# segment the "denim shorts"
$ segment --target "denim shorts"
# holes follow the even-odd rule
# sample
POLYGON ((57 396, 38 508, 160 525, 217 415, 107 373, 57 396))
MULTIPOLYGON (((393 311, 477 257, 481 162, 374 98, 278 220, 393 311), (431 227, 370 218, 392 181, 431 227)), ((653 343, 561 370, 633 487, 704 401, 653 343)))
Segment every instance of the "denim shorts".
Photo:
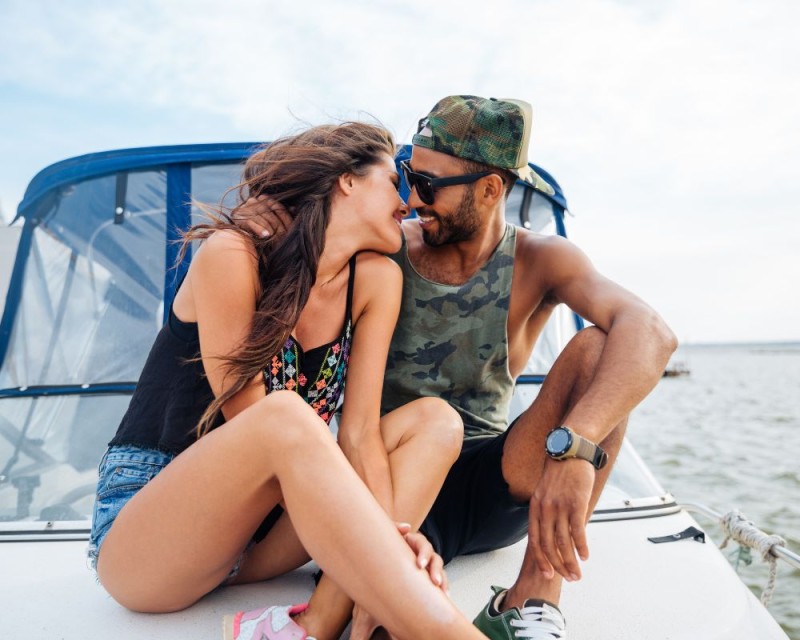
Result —
MULTIPOLYGON (((110 447, 103 456, 99 465, 99 477, 93 513, 91 532, 87 554, 89 565, 95 572, 100 548, 115 519, 127 502, 174 459, 175 455, 156 450, 124 445, 110 447)), ((251 542, 237 560, 222 584, 228 584, 238 575, 242 561, 255 542, 251 542)))
POLYGON ((91 533, 87 553, 91 568, 95 569, 100 548, 114 521, 121 510, 134 495, 160 472, 176 456, 161 451, 130 446, 114 446, 107 450, 99 465, 99 477, 93 513, 91 533))

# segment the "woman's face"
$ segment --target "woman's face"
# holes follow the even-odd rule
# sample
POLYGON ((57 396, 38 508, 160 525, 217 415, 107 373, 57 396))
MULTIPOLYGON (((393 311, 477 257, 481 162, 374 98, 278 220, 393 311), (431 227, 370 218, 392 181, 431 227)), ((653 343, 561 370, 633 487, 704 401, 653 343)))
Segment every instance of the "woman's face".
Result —
POLYGON ((408 207, 399 194, 400 179, 393 158, 386 153, 380 161, 370 167, 365 175, 355 179, 352 204, 359 221, 359 227, 364 233, 365 248, 385 253, 394 253, 400 250, 402 242, 401 221, 408 213, 408 207))

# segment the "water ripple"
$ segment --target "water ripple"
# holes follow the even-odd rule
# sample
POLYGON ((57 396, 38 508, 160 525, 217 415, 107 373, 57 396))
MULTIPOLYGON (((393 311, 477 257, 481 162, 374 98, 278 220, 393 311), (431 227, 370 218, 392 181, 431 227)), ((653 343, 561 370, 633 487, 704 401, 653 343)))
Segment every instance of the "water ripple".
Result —
MULTIPOLYGON (((691 373, 688 377, 663 379, 654 391, 634 413, 629 426, 629 437, 661 483, 679 499, 701 502, 723 513, 736 507, 764 531, 781 535, 795 552, 800 552, 800 414, 800 348, 736 347, 683 347, 675 358, 689 365, 691 373)), ((778 586, 770 610, 791 638, 800 638, 800 609, 797 605, 797 596, 800 592, 800 570, 779 569, 778 586)), ((739 573, 758 596, 767 581, 768 569, 759 558, 739 573)))

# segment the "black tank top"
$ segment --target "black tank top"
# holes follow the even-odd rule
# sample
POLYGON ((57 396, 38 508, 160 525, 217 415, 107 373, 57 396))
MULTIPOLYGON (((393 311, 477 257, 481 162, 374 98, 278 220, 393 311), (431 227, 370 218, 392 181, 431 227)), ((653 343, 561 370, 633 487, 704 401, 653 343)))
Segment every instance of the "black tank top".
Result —
MULTIPOLYGON (((195 359, 201 355, 197 323, 180 321, 171 309, 167 321, 159 332, 149 354, 127 410, 109 446, 130 445, 178 454, 196 441, 196 427, 202 415, 214 398, 201 361, 195 359)), ((343 329, 339 337, 330 343, 304 352, 293 336, 288 339, 281 352, 265 365, 264 380, 268 391, 283 389, 295 390, 329 423, 343 391, 353 332, 351 313, 356 261, 354 256, 349 263, 350 269, 343 329)), ((216 428, 225 421, 220 413, 211 428, 216 428)))

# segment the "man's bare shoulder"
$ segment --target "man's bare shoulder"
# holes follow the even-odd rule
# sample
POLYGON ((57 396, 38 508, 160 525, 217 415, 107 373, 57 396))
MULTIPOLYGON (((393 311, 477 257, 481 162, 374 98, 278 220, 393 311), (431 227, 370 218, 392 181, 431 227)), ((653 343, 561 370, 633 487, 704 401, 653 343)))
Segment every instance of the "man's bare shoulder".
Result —
POLYGON ((550 263, 570 259, 578 250, 576 246, 568 240, 560 236, 539 234, 522 228, 518 228, 515 255, 515 265, 520 265, 524 268, 536 266, 540 268, 544 264, 550 265, 550 263))

